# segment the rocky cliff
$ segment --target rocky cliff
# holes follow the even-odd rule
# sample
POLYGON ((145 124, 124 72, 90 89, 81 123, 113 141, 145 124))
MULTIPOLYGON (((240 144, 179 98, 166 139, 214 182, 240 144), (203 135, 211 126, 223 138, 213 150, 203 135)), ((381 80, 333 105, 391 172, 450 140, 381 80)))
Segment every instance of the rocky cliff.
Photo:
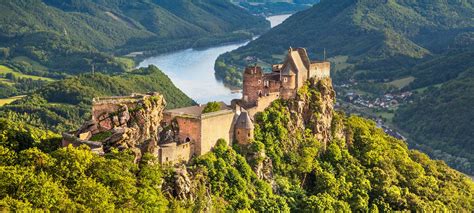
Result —
POLYGON ((254 162, 252 168, 259 178, 273 184, 274 180, 273 174, 275 168, 277 172, 281 168, 276 167, 271 158, 279 160, 276 156, 285 153, 294 153, 303 152, 304 147, 312 143, 310 146, 319 147, 320 153, 327 149, 327 146, 334 141, 342 141, 342 143, 347 143, 351 140, 346 139, 346 129, 341 118, 342 116, 334 110, 335 96, 335 92, 330 78, 326 78, 321 80, 313 79, 308 80, 304 86, 300 88, 295 99, 289 100, 277 100, 268 108, 263 112, 257 114, 255 118, 256 128, 256 144, 250 145, 254 147, 249 149, 245 153, 249 162, 254 162), (264 145, 257 145, 261 142, 264 145))
POLYGON ((102 143, 104 151, 107 152, 112 148, 116 148, 120 150, 127 149, 132 149, 138 159, 144 152, 155 152, 157 147, 158 133, 161 131, 160 126, 163 116, 163 110, 165 109, 166 103, 162 95, 155 93, 150 93, 145 95, 133 95, 129 97, 115 97, 103 99, 98 98, 94 99, 92 112, 93 116, 92 120, 85 123, 74 135, 83 140, 97 141, 102 143))
POLYGON ((298 92, 298 95, 295 101, 289 106, 292 113, 292 120, 298 121, 298 127, 302 129, 310 129, 321 143, 326 144, 335 137, 342 137, 342 129, 335 131, 333 124, 336 125, 333 121, 334 114, 335 92, 333 88, 332 81, 329 77, 321 80, 310 79, 298 92))

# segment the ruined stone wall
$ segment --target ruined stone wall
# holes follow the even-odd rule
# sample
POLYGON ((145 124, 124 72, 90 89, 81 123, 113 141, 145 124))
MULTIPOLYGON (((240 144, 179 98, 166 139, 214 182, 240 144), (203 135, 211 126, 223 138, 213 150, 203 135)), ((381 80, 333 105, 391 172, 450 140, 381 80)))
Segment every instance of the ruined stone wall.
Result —
POLYGON ((144 95, 135 94, 131 96, 118 97, 96 98, 93 101, 93 115, 92 120, 86 123, 76 133, 75 137, 81 137, 85 134, 97 134, 105 132, 109 132, 111 135, 102 141, 104 151, 108 152, 112 147, 120 149, 131 149, 136 154, 136 161, 141 157, 142 153, 148 150, 152 150, 158 140, 158 134, 160 130, 160 124, 163 117, 163 113, 166 103, 162 95, 155 93, 142 94, 144 95))
POLYGON ((193 154, 196 153, 201 153, 199 144, 201 143, 201 122, 199 119, 191 117, 185 117, 179 116, 175 118, 177 122, 179 127, 179 133, 178 135, 179 141, 184 142, 189 142, 192 146, 191 150, 193 154))
POLYGON ((263 111, 274 101, 279 98, 280 98, 280 93, 276 92, 278 93, 271 93, 266 96, 261 97, 257 102, 257 105, 254 107, 247 109, 248 112, 250 117, 253 118, 256 113, 263 111))
POLYGON ((281 86, 281 82, 279 81, 269 80, 265 80, 264 78, 264 84, 263 95, 269 94, 270 93, 279 92, 279 90, 281 86))
POLYGON ((317 63, 312 63, 310 67, 309 76, 311 78, 321 79, 325 78, 330 77, 330 62, 319 62, 317 63))
POLYGON ((292 75, 282 75, 281 83, 282 87, 282 88, 287 89, 295 89, 296 87, 296 76, 292 75))
POLYGON ((62 147, 66 147, 70 145, 77 147, 82 145, 86 145, 90 147, 92 152, 100 155, 104 154, 104 152, 102 144, 99 142, 90 141, 86 140, 82 140, 74 135, 72 134, 67 133, 63 133, 62 136, 63 137, 62 140, 61 145, 62 147))
POLYGON ((225 139, 228 143, 232 143, 233 133, 233 129, 234 117, 235 113, 231 110, 225 110, 217 112, 204 114, 203 113, 201 123, 201 143, 196 147, 199 147, 199 151, 195 151, 197 155, 201 155, 209 152, 213 148, 216 143, 218 139, 225 139))
POLYGON ((168 163, 187 162, 191 159, 192 155, 192 153, 191 149, 192 145, 189 143, 178 144, 176 143, 168 143, 170 144, 165 144, 160 146, 160 148, 158 152, 158 158, 160 162, 164 164, 168 163))
POLYGON ((260 67, 247 67, 245 71, 243 77, 243 100, 248 101, 246 102, 252 103, 256 101, 258 99, 259 95, 259 91, 263 92, 263 75, 262 71, 260 67))
POLYGON ((303 62, 303 63, 307 68, 309 64, 310 65, 311 62, 309 61, 309 57, 305 48, 298 48, 297 50, 299 54, 300 56, 301 54, 301 58, 303 62))
POLYGON ((308 79, 308 72, 306 71, 299 71, 301 72, 297 72, 295 85, 294 88, 297 89, 304 85, 305 81, 308 79))
POLYGON ((94 120, 98 125, 99 129, 105 130, 109 130, 113 128, 114 127, 114 123, 113 118, 110 114, 116 114, 124 105, 128 108, 135 108, 137 103, 135 102, 120 102, 116 101, 118 102, 105 102, 93 103, 92 110, 92 120, 94 120))

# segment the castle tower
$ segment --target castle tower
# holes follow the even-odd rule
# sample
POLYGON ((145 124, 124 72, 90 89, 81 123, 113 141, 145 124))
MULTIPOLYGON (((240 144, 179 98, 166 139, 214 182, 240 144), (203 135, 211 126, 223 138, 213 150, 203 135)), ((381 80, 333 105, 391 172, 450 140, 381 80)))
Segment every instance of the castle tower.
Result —
POLYGON ((254 126, 247 111, 242 111, 236 122, 235 127, 235 138, 238 144, 244 145, 249 144, 249 142, 253 139, 254 135, 254 126))
POLYGON ((243 101, 249 104, 255 104, 260 96, 262 96, 264 87, 263 84, 263 73, 261 67, 254 65, 256 66, 251 66, 246 68, 243 75, 243 101))

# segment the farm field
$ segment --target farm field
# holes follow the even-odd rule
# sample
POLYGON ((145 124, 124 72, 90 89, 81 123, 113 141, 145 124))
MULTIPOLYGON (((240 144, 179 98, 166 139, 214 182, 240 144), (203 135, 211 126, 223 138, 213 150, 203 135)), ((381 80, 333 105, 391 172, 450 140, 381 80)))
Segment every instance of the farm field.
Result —
POLYGON ((16 76, 22 78, 29 78, 35 80, 53 81, 55 80, 50 78, 44 77, 36 76, 24 74, 17 71, 15 71, 8 67, 3 65, 0 65, 0 75, 3 75, 8 73, 12 73, 16 76))
POLYGON ((14 101, 24 97, 24 95, 20 96, 16 96, 7 98, 0 99, 0 107, 10 103, 14 101))

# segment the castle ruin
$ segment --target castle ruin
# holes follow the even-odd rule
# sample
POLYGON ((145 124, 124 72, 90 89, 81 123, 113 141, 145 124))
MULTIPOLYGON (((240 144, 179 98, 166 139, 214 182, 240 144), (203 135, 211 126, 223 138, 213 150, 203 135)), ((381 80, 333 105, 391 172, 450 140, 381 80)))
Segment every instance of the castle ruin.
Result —
POLYGON ((251 143, 254 135, 253 119, 255 114, 264 110, 276 99, 288 99, 295 98, 298 90, 310 78, 318 80, 330 77, 330 63, 326 61, 310 61, 305 48, 290 48, 283 64, 273 64, 271 73, 265 73, 260 66, 251 66, 246 68, 243 75, 243 95, 241 99, 232 100, 231 106, 221 102, 219 111, 214 112, 202 113, 206 105, 201 105, 168 110, 164 110, 165 102, 161 95, 153 93, 143 95, 137 94, 126 97, 118 97, 98 98, 94 99, 92 109, 92 119, 84 124, 78 131, 63 134, 63 147, 71 144, 75 146, 86 144, 96 153, 102 154, 112 147, 121 149, 128 148, 132 149, 138 158, 145 152, 149 152, 155 155, 161 163, 170 163, 187 162, 193 157, 205 154, 212 150, 218 139, 222 139, 244 145, 251 143))

